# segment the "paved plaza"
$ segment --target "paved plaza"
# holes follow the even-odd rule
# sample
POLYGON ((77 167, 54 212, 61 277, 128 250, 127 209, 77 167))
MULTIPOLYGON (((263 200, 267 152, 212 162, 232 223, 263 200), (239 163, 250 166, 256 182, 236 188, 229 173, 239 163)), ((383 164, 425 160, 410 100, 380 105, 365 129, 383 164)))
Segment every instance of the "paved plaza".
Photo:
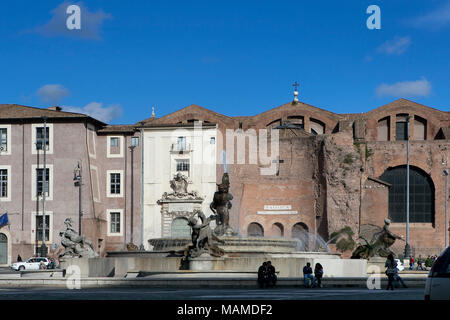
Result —
POLYGON ((117 300, 424 300, 424 288, 400 288, 394 291, 378 290, 370 290, 363 288, 317 288, 313 289, 297 288, 246 289, 175 289, 153 288, 107 288, 72 290, 63 289, 19 288, 4 288, 0 290, 0 300, 117 300))

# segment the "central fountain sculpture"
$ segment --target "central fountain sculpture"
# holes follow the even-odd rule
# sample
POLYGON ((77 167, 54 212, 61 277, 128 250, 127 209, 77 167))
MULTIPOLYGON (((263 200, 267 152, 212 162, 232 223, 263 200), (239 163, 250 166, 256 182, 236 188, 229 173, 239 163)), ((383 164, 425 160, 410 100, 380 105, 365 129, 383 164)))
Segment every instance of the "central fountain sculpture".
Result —
POLYGON ((217 225, 214 231, 215 234, 219 236, 232 236, 238 234, 229 226, 229 211, 232 206, 231 201, 233 197, 229 190, 230 185, 228 173, 224 172, 222 179, 222 183, 217 185, 219 190, 214 194, 213 201, 210 205, 210 209, 216 214, 216 223, 217 225))

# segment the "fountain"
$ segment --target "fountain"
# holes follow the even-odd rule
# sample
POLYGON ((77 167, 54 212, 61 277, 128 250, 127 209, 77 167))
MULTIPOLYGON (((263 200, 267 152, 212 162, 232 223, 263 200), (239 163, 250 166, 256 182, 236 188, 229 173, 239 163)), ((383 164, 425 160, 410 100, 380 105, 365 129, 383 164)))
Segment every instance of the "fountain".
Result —
POLYGON ((158 203, 162 206, 161 212, 163 220, 165 216, 178 217, 182 216, 186 218, 191 229, 191 237, 170 237, 168 231, 164 237, 155 239, 149 239, 148 243, 152 246, 152 251, 108 252, 107 258, 119 259, 121 263, 115 262, 115 273, 124 274, 133 270, 141 275, 168 273, 179 275, 193 273, 207 273, 211 275, 222 276, 226 273, 230 274, 255 273, 263 261, 271 260, 281 277, 303 277, 302 268, 308 261, 313 265, 318 262, 322 264, 328 277, 349 276, 365 276, 366 268, 365 260, 359 260, 341 259, 339 254, 331 253, 326 241, 317 235, 306 232, 300 233, 297 239, 256 237, 242 237, 229 224, 229 211, 232 207, 233 196, 229 193, 230 181, 226 171, 210 205, 213 215, 206 217, 201 208, 202 198, 195 192, 187 192, 187 178, 181 175, 176 175, 170 184, 173 192, 168 194, 166 192, 158 203), (171 206, 177 209, 171 211, 171 206))
POLYGON ((242 236, 229 225, 229 214, 232 207, 233 196, 229 193, 230 180, 225 166, 221 183, 217 185, 218 189, 215 193, 210 208, 213 214, 207 217, 202 211, 203 198, 195 191, 188 191, 188 178, 180 173, 176 174, 170 182, 172 193, 165 192, 157 203, 161 206, 162 238, 147 240, 153 250, 137 250, 136 245, 127 244, 128 251, 120 251, 108 252, 105 258, 96 257, 71 259, 69 265, 75 264, 80 268, 81 276, 92 277, 137 277, 167 275, 170 279, 197 276, 206 276, 214 279, 248 277, 254 277, 262 262, 270 260, 279 273, 279 277, 303 277, 302 269, 308 262, 312 264, 321 263, 325 271, 325 277, 366 277, 367 260, 363 259, 341 259, 340 254, 331 253, 326 242, 320 236, 304 231, 297 234, 295 239, 242 236), (171 237, 170 226, 173 220, 181 217, 185 219, 191 230, 190 237, 171 237))

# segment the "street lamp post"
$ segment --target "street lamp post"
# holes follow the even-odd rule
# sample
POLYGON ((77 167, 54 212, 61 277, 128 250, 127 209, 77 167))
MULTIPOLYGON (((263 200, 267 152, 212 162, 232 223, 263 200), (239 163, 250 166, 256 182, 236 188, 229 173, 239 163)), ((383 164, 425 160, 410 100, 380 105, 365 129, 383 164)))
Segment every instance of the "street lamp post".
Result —
POLYGON ((74 184, 79 190, 79 234, 81 237, 82 231, 82 194, 81 190, 82 186, 82 168, 80 162, 78 162, 78 163, 74 170, 74 179, 73 177, 74 184))
POLYGON ((43 115, 44 127, 43 131, 44 139, 44 140, 42 144, 43 150, 43 177, 42 200, 42 211, 43 211, 42 215, 43 219, 42 224, 42 242, 40 250, 40 254, 42 258, 47 256, 47 248, 45 243, 46 225, 46 221, 45 209, 46 193, 48 189, 46 175, 47 170, 46 169, 46 157, 47 139, 47 135, 46 131, 47 127, 46 125, 47 117, 43 115))
POLYGON ((409 236, 409 208, 410 182, 410 177, 409 173, 410 169, 409 157, 410 153, 410 143, 409 139, 410 139, 409 135, 410 135, 409 129, 410 121, 410 117, 408 114, 407 119, 407 136, 406 134, 407 142, 407 160, 406 181, 406 236, 405 253, 404 251, 405 258, 409 257, 411 254, 409 236))

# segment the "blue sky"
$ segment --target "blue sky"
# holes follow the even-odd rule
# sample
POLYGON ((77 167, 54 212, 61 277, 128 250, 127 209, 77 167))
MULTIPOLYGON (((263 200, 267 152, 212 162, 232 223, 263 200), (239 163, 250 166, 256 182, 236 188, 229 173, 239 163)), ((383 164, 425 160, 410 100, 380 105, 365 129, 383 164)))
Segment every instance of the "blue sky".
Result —
POLYGON ((7 1, 0 10, 0 103, 15 103, 40 107, 60 105, 63 109, 87 113, 113 124, 134 123, 150 116, 154 105, 158 117, 191 104, 197 104, 229 116, 254 115, 292 100, 293 82, 298 80, 301 101, 338 113, 364 112, 402 97, 445 111, 450 110, 450 0, 343 1, 133 1, 74 1, 7 1), (81 7, 81 30, 67 30, 65 21, 68 16, 64 11, 72 3, 81 7), (369 5, 379 5, 381 12, 381 29, 369 30, 365 24, 369 16, 365 11, 369 5))

